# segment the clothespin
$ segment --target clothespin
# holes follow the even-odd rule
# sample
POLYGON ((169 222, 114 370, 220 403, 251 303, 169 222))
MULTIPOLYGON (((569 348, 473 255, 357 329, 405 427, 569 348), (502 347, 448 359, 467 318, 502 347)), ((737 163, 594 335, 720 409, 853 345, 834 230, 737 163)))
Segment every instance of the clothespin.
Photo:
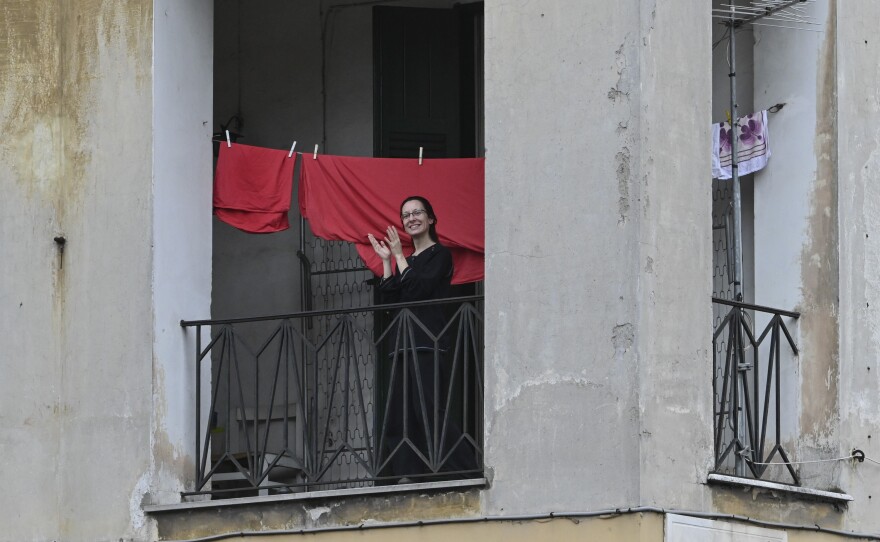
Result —
POLYGON ((293 153, 297 143, 298 142, 294 141, 288 155, 288 158, 292 157, 293 153))
POLYGON ((225 130, 226 137, 227 143, 227 147, 230 148, 231 148, 231 140, 229 130, 225 130))
POLYGON ((728 124, 731 124, 732 126, 732 119, 730 110, 726 110, 726 116, 728 124))
POLYGON ((423 147, 419 147, 419 165, 422 165, 423 161, 423 147))
POLYGON ((313 159, 317 159, 318 148, 319 148, 318 144, 315 144, 313 156, 313 159))

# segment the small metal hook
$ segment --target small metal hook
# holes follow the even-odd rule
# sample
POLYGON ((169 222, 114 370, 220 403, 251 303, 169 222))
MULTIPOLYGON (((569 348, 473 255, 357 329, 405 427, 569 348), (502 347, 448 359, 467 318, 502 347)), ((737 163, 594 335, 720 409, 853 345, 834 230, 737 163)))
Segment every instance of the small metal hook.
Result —
POLYGON ((66 239, 63 235, 54 237, 54 241, 58 247, 59 251, 60 259, 60 263, 59 268, 63 268, 63 256, 64 250, 66 243, 66 239))

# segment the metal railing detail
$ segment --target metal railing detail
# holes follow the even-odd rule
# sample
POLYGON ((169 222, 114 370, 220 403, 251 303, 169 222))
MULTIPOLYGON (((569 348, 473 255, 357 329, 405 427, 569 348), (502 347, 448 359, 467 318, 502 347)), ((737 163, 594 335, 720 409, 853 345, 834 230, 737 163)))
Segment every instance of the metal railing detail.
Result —
POLYGON ((782 402, 782 386, 784 379, 794 377, 781 371, 783 355, 798 356, 798 348, 783 318, 799 319, 799 313, 743 303, 713 297, 713 304, 730 307, 726 314, 715 327, 713 335, 713 357, 714 367, 713 388, 715 400, 714 431, 715 471, 762 479, 771 465, 784 465, 794 484, 800 485, 800 479, 783 446, 783 418, 787 405, 782 402), (770 319, 759 335, 755 334, 751 312, 770 319), (783 351, 783 342, 789 347, 783 351))
POLYGON ((196 328, 196 485, 185 496, 210 493, 217 497, 342 488, 396 483, 404 477, 414 481, 477 477, 482 475, 483 364, 482 295, 431 301, 225 320, 183 321, 181 326, 196 328), (419 319, 420 313, 443 310, 447 324, 442 330, 432 330, 419 319), (211 401, 203 401, 200 391, 210 377, 211 401), (333 325, 309 326, 311 320, 319 318, 333 325), (202 345, 205 329, 212 335, 207 345, 202 345))

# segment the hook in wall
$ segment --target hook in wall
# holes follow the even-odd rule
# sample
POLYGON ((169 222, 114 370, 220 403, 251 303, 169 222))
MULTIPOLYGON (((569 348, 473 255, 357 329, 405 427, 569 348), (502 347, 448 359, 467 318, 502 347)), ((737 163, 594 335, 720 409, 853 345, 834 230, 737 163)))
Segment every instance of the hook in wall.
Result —
POLYGON ((53 238, 57 246, 59 251, 60 263, 59 268, 63 268, 63 258, 64 250, 66 243, 66 238, 62 235, 60 235, 53 238))

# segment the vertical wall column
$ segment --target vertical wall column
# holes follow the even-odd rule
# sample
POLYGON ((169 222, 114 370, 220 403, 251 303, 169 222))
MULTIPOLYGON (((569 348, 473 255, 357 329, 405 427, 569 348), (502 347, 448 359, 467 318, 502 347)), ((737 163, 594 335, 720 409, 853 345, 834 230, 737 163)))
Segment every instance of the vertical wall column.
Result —
MULTIPOLYGON (((880 42, 876 33, 876 21, 880 20, 880 3, 870 0, 849 0, 838 3, 836 34, 838 151, 840 288, 840 377, 841 455, 846 455, 854 448, 862 449, 869 458, 880 459, 880 365, 880 328, 876 325, 880 318, 880 179, 880 63, 880 42)), ((840 469, 843 477, 839 484, 856 499, 849 505, 847 530, 876 531, 876 488, 880 486, 880 470, 868 462, 840 469)))
POLYGON ((573 0, 485 2, 486 77, 486 463, 494 485, 486 495, 487 513, 519 513, 654 503, 690 505, 701 500, 669 483, 669 476, 696 488, 711 460, 711 312, 710 121, 711 75, 710 7, 703 2, 650 2, 630 0, 606 4, 573 0), (696 471, 692 457, 705 457, 696 471))
POLYGON ((639 1, 625 1, 607 4, 574 0, 534 2, 521 1, 485 3, 486 261, 486 369, 486 464, 494 485, 486 496, 488 513, 534 513, 565 509, 586 509, 638 501, 638 477, 618 475, 638 468, 637 321, 639 250, 637 235, 642 208, 637 191, 640 165, 639 108, 639 1))
POLYGON ((3 369, 0 378, 0 452, 4 463, 3 538, 10 540, 105 540, 121 538, 145 539, 139 506, 144 490, 135 487, 149 476, 151 392, 150 193, 151 163, 150 147, 152 0, 59 2, 36 0, 1 3, 0 29, 0 129, 4 135, 0 144, 0 245, 3 251, 3 272, 0 281, 0 357, 3 369), (56 237, 65 239, 63 254, 56 237))
POLYGON ((641 2, 639 99, 640 176, 636 179, 639 199, 638 265, 631 278, 638 283, 638 338, 639 378, 640 504, 689 509, 699 508, 704 500, 705 480, 712 463, 712 323, 711 116, 712 89, 711 44, 711 5, 701 0, 641 2))
POLYGON ((213 0, 184 1, 156 0, 154 8, 153 175, 153 393, 152 455, 153 462, 152 499, 155 503, 178 502, 180 490, 191 489, 195 460, 195 331, 180 328, 179 320, 210 317, 212 226, 212 130, 213 0))

